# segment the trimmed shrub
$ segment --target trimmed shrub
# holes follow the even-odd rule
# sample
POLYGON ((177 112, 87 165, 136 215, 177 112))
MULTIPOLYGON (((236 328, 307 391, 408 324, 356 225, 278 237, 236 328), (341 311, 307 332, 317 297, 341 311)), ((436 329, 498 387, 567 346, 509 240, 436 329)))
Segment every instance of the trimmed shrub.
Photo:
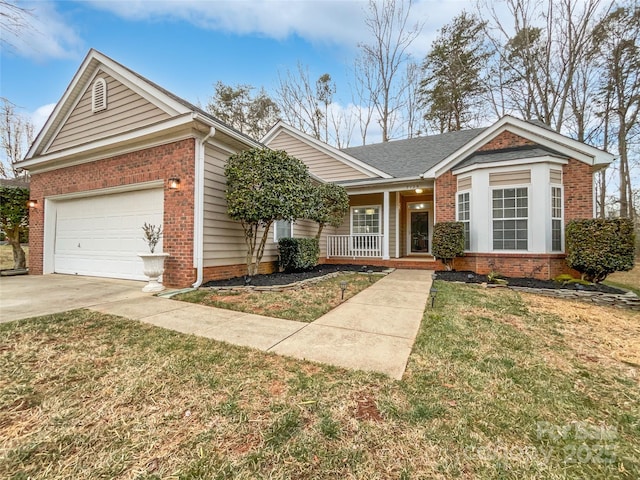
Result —
POLYGON ((464 255, 464 246, 465 242, 464 235, 464 224, 461 222, 439 222, 434 225, 432 252, 434 257, 444 263, 447 270, 452 270, 453 258, 464 255))
POLYGON ((309 269, 317 265, 319 257, 319 242, 317 238, 283 238, 278 241, 280 257, 280 266, 285 272, 289 272, 309 269))
POLYGON ((615 219, 597 219, 575 220, 569 222, 566 228, 566 244, 567 254, 566 261, 568 266, 580 272, 584 280, 595 282, 601 282, 611 273, 618 271, 630 271, 634 266, 634 255, 635 237, 632 220, 625 218, 615 219))

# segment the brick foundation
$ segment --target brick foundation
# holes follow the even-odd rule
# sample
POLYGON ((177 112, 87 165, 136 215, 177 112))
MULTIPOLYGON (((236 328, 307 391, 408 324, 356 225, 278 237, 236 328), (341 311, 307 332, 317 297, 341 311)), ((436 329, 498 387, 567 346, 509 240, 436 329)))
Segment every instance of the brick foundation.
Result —
POLYGON ((165 262, 164 283, 169 286, 186 287, 195 282, 196 274, 193 268, 194 192, 194 179, 195 139, 187 139, 88 163, 62 168, 48 172, 31 174, 30 197, 38 201, 39 207, 30 211, 30 274, 42 274, 43 268, 44 198, 49 196, 96 190, 153 181, 161 180, 165 182, 164 196, 163 243, 163 250, 171 255, 165 262), (168 177, 177 176, 181 181, 179 189, 173 190, 168 188, 168 177))
POLYGON ((548 280, 565 273, 578 277, 580 274, 567 266, 564 254, 514 254, 468 253, 454 260, 454 269, 461 271, 472 271, 478 274, 487 274, 493 271, 508 277, 533 278, 544 280, 548 280))
MULTIPOLYGON (((236 264, 227 266, 205 267, 203 270, 203 284, 209 281, 220 280, 244 276, 247 274, 247 268, 246 264, 236 264)), ((273 261, 268 262, 266 261, 260 263, 258 274, 269 274, 275 272, 277 262, 273 261)))

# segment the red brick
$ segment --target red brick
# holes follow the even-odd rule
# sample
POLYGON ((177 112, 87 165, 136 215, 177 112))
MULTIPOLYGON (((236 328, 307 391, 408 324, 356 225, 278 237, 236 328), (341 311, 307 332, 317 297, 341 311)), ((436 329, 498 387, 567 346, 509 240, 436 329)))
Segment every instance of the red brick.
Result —
POLYGON ((31 198, 38 200, 40 207, 31 211, 30 220, 30 274, 42 274, 43 262, 44 197, 114 187, 158 180, 165 180, 164 198, 163 241, 163 250, 171 255, 166 262, 164 281, 168 286, 185 287, 195 282, 196 274, 193 265, 193 232, 195 139, 187 139, 175 142, 87 163, 63 168, 43 173, 36 173, 31 176, 31 198), (180 188, 176 190, 169 189, 167 181, 172 175, 181 178, 180 188))

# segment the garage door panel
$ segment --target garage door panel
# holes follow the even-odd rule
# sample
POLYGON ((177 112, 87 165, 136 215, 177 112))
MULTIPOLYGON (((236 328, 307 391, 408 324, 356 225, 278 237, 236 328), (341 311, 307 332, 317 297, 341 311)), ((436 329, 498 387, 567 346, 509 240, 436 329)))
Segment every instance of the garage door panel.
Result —
MULTIPOLYGON (((142 262, 136 252, 147 252, 147 246, 142 237, 142 226, 145 222, 158 225, 162 224, 163 214, 163 189, 154 189, 91 197, 56 202, 57 215, 54 254, 55 272, 60 273, 144 280, 142 262)), ((157 251, 162 251, 162 239, 158 246, 157 251)))

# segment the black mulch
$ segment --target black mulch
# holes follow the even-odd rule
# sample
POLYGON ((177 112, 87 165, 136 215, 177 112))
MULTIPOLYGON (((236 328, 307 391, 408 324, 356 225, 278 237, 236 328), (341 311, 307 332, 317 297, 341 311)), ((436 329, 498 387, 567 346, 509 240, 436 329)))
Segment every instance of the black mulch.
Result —
MULTIPOLYGON (((620 289, 601 284, 582 285, 577 283, 564 285, 562 283, 551 280, 540 280, 529 278, 519 278, 501 277, 508 281, 509 286, 552 289, 565 289, 591 291, 597 291, 605 293, 620 294, 627 293, 620 289)), ((469 283, 488 283, 487 275, 479 275, 469 271, 439 271, 437 274, 437 279, 447 281, 453 281, 469 283)))
MULTIPOLYGON (((386 267, 355 265, 348 264, 342 265, 325 264, 319 265, 309 270, 291 273, 285 273, 281 272, 265 275, 258 275, 251 277, 248 285, 259 286, 267 286, 286 285, 308 279, 322 276, 331 273, 343 271, 360 272, 366 272, 371 269, 374 272, 380 272, 386 269, 386 267)), ((245 281, 246 277, 236 277, 231 279, 210 281, 204 284, 203 287, 217 287, 240 286, 246 285, 245 281)))

